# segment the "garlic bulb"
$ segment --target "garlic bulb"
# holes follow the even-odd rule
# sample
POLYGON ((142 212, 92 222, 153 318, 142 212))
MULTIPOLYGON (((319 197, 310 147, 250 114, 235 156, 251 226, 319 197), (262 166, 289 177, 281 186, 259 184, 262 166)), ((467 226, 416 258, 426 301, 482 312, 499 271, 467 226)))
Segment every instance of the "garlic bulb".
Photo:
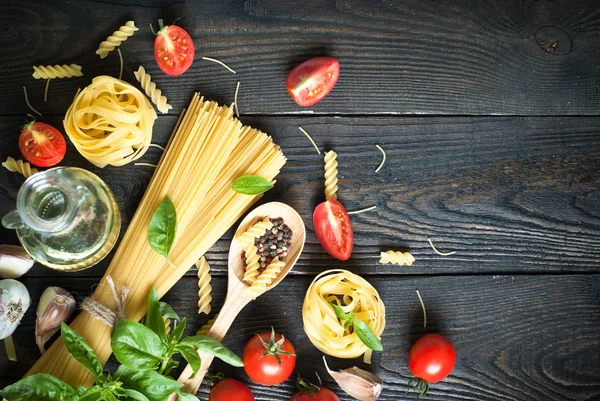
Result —
POLYGON ((48 287, 43 293, 40 299, 37 310, 36 329, 35 327, 36 337, 36 342, 42 355, 45 351, 44 345, 60 328, 61 323, 69 319, 74 310, 76 305, 76 301, 69 292, 59 287, 48 287))
POLYGON ((351 396, 361 401, 374 401, 378 399, 381 394, 383 387, 383 382, 380 377, 368 371, 363 370, 355 366, 351 368, 339 371, 334 371, 330 370, 324 356, 323 358, 327 371, 344 391, 351 396))
POLYGON ((29 307, 31 303, 30 297, 27 288, 21 283, 13 279, 0 280, 0 340, 11 336, 16 329, 21 319, 29 307))
POLYGON ((34 261, 25 250, 25 249, 20 246, 8 245, 4 244, 0 246, 0 277, 10 279, 19 278, 29 270, 33 266, 34 261))

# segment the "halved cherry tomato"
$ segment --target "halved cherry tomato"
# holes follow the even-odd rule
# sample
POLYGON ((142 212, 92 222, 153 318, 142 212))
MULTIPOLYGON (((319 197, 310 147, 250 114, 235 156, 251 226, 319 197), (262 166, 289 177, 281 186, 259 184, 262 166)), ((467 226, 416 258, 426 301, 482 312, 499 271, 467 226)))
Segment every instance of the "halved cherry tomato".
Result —
POLYGON ((295 350, 290 341, 286 339, 283 335, 277 334, 273 330, 270 332, 264 332, 257 334, 250 339, 246 345, 243 351, 242 359, 244 363, 244 369, 250 378, 257 383, 265 385, 276 385, 285 381, 292 373, 294 369, 296 360, 295 350))
POLYGON ((450 341, 445 337, 438 334, 427 334, 420 338, 412 347, 409 353, 408 362, 409 368, 413 374, 419 379, 416 384, 409 382, 409 386, 413 385, 421 395, 426 395, 429 387, 428 384, 438 382, 446 378, 453 370, 456 360, 456 352, 454 347, 450 341))
POLYGON ((158 65, 162 71, 171 76, 177 76, 181 75, 189 69, 193 62, 195 54, 195 47, 190 35, 182 28, 178 26, 163 26, 162 20, 159 20, 160 31, 157 33, 154 44, 154 55, 158 65))
POLYGON ((288 91, 296 103, 301 106, 310 106, 315 104, 325 97, 334 87, 338 79, 340 71, 339 63, 335 58, 327 57, 318 57, 306 61, 293 68, 286 77, 286 84, 288 91))
POLYGON ((45 167, 52 166, 60 162, 64 158, 66 151, 66 141, 62 134, 55 128, 48 124, 41 122, 33 122, 26 125, 23 129, 19 137, 19 148, 24 157, 32 164, 41 167, 45 167))
POLYGON ((246 385, 232 378, 226 378, 217 383, 211 390, 209 396, 209 401, 254 401, 255 399, 253 395, 246 385))
POLYGON ((318 205, 313 214, 313 223, 316 234, 319 241, 325 250, 332 256, 340 260, 347 260, 351 256, 353 245, 353 233, 351 221, 344 207, 336 200, 331 199, 318 205))

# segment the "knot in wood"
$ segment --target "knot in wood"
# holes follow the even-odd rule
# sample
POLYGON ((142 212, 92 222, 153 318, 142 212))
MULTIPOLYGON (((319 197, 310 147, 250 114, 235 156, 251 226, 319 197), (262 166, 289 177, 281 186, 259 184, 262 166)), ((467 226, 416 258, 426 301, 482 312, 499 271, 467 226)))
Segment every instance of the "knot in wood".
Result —
POLYGON ((539 47, 546 52, 555 55, 566 55, 571 51, 572 45, 572 41, 569 35, 561 29, 554 26, 545 26, 537 29, 535 36, 536 41, 539 47))

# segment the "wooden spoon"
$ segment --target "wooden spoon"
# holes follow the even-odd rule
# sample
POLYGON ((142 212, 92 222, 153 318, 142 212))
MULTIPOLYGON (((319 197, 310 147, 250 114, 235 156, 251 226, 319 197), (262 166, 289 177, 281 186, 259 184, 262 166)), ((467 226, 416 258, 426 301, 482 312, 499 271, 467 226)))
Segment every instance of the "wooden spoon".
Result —
MULTIPOLYGON (((259 207, 250 212, 239 225, 230 247, 228 262, 228 285, 227 294, 224 304, 208 334, 212 338, 222 341, 227 331, 241 310, 252 300, 275 287, 288 273, 292 269, 302 252, 305 242, 306 235, 305 228, 302 218, 292 207, 280 202, 270 202, 259 207), (268 216, 272 220, 278 218, 283 218, 285 224, 291 229, 293 234, 287 256, 283 259, 286 265, 268 288, 257 294, 250 291, 249 285, 242 281, 245 270, 245 264, 241 257, 243 250, 242 246, 235 239, 258 221, 268 216)), ((189 379, 194 372, 188 363, 177 381, 185 384, 181 390, 192 394, 196 394, 214 357, 199 351, 202 363, 200 369, 193 379, 189 379)), ((177 395, 172 395, 169 401, 176 400, 177 395)))

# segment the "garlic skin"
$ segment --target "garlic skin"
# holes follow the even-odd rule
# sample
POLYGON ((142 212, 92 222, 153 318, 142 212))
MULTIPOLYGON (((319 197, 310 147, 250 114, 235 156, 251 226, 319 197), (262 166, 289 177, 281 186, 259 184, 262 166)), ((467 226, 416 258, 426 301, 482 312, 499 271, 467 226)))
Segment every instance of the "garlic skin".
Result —
POLYGON ((21 283, 13 279, 0 280, 0 340, 12 335, 16 329, 21 320, 31 303, 30 295, 26 287, 21 283))
POLYGON ((348 369, 337 371, 330 370, 327 364, 325 357, 323 357, 326 369, 337 383, 346 393, 360 401, 374 401, 378 399, 381 394, 383 387, 383 382, 380 377, 368 371, 363 370, 355 366, 348 369))
POLYGON ((75 309, 76 301, 69 292, 59 287, 48 287, 43 293, 40 299, 37 310, 36 329, 35 327, 36 341, 42 355, 45 351, 45 344, 60 328, 61 323, 69 319, 75 309))
POLYGON ((35 261, 28 254, 23 247, 12 245, 2 244, 0 247, 0 278, 11 279, 19 278, 31 269, 35 261))

